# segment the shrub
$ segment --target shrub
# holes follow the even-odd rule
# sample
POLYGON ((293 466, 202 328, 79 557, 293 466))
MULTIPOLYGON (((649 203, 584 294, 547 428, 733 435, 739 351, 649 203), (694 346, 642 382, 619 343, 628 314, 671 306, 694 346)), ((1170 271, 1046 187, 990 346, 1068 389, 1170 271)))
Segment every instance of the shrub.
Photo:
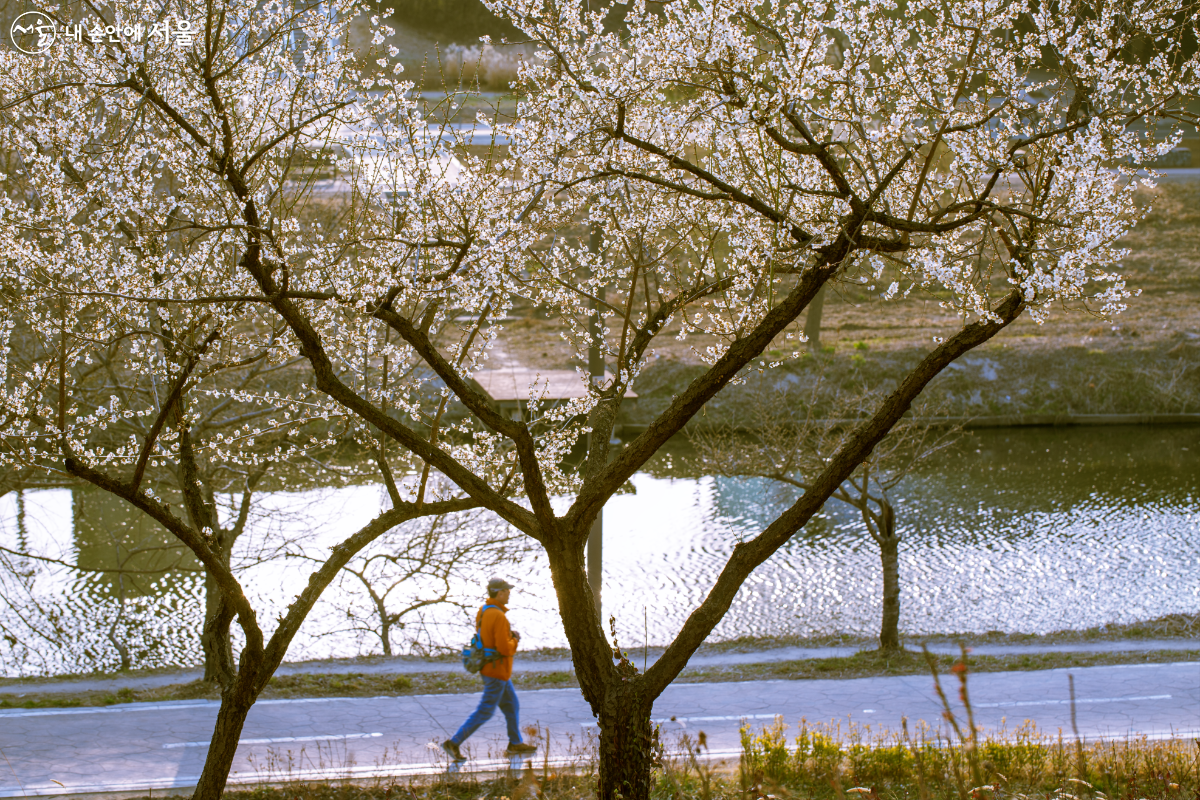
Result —
POLYGON ((991 787, 1003 787, 1002 793, 1010 798, 1089 795, 1098 798, 1195 797, 1200 786, 1200 753, 1189 740, 1150 741, 1143 739, 1080 744, 1041 734, 1031 721, 1012 731, 1003 729, 981 739, 978 753, 983 788, 961 783, 971 773, 969 748, 938 738, 929 738, 927 728, 916 737, 855 725, 811 725, 802 720, 798 734, 789 748, 782 718, 758 731, 742 728, 741 784, 745 787, 769 787, 774 796, 845 798, 846 786, 871 787, 871 796, 919 796, 932 800, 992 796, 991 787))
POLYGON ((499 48, 489 44, 469 46, 451 44, 441 54, 441 65, 444 78, 448 84, 460 83, 466 87, 478 81, 480 89, 504 90, 517 79, 519 63, 528 55, 519 47, 499 48))

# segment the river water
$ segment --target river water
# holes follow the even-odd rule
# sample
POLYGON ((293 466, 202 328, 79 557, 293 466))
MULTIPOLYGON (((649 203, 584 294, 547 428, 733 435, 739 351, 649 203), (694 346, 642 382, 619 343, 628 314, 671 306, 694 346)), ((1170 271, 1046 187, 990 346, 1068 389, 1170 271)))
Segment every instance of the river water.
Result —
MULTIPOLYGON (((1041 633, 1200 612, 1200 427, 1130 427, 984 429, 892 491, 901 542, 902 634, 992 631, 1041 633)), ((164 536, 116 502, 86 490, 51 490, 8 495, 0 500, 0 545, 95 569, 90 573, 10 555, 0 579, 0 670, 6 676, 117 669, 123 648, 132 667, 196 664, 203 592, 198 574, 163 569, 194 566, 164 536), (111 571, 122 558, 128 572, 118 578, 111 571)), ((604 613, 614 615, 622 647, 666 643, 696 606, 738 540, 755 534, 792 498, 767 482, 688 475, 685 445, 631 479, 637 493, 616 495, 605 508, 604 613)), ((834 502, 750 578, 712 638, 874 632, 878 625, 881 584, 877 549, 852 510, 834 502)), ((315 553, 367 521, 387 500, 377 485, 265 496, 236 554, 243 580, 266 629, 305 582, 312 564, 294 554, 315 553)), ((380 641, 353 620, 370 618, 363 586, 349 576, 329 589, 288 652, 291 660, 379 653, 380 641)), ((526 647, 566 645, 544 560, 532 551, 489 570, 517 582, 510 616, 526 647)), ((426 609, 424 646, 459 646, 469 635, 469 617, 456 607, 426 609)), ((485 574, 469 569, 449 579, 454 598, 472 604, 485 574)), ((406 583, 391 594, 393 610, 405 599, 406 583)), ((401 651, 414 625, 392 639, 401 651)))

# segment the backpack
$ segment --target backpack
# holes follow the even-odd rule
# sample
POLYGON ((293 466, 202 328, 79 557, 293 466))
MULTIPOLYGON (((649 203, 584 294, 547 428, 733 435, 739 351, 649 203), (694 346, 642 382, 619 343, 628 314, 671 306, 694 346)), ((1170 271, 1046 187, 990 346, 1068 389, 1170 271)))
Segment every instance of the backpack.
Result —
POLYGON ((487 603, 481 610, 475 633, 469 643, 462 651, 462 662, 465 669, 470 673, 478 673, 485 665, 504 658, 496 649, 483 647, 481 635, 481 625, 483 612, 490 608, 498 607, 487 603))

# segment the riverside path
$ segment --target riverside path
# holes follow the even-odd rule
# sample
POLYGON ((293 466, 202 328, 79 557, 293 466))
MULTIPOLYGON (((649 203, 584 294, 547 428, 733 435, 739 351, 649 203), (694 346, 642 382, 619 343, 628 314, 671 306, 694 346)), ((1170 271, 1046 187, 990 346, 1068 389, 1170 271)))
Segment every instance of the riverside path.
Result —
MULTIPOLYGON (((0 797, 187 788, 194 786, 202 766, 217 709, 215 701, 183 701, 97 707, 0 710, 0 797)), ((446 771, 447 763, 438 746, 473 709, 478 695, 454 694, 366 698, 325 698, 260 701, 250 713, 231 777, 233 784, 338 778, 403 777, 446 771)), ((990 731, 1032 720, 1046 734, 1072 736, 1068 673, 1074 676, 1076 724, 1083 738, 1137 736, 1200 736, 1200 662, 1171 663, 973 674, 968 685, 977 724, 990 731)), ((669 744, 685 732, 704 731, 713 756, 737 755, 741 724, 768 725, 778 716, 794 727, 798 721, 865 724, 896 730, 905 716, 911 728, 923 719, 938 728, 942 710, 929 675, 838 680, 762 681, 672 685, 658 700, 653 711, 669 744)), ((595 733, 594 720, 576 688, 521 692, 522 724, 539 726, 542 746, 549 740, 549 764, 569 762, 595 733)), ((494 770, 521 765, 498 757, 505 743, 499 714, 468 742, 470 758, 463 770, 494 770)), ((962 713, 955 680, 948 675, 943 684, 955 713, 962 713)), ((534 757, 538 767, 546 763, 544 750, 534 757)))

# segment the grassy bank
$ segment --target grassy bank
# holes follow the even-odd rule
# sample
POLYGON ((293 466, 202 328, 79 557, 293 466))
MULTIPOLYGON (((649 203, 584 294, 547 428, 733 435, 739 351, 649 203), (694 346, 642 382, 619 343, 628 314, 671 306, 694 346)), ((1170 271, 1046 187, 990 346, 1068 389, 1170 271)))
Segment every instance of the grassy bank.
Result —
MULTIPOLYGON (((932 645, 965 643, 969 647, 979 645, 1031 645, 1046 646, 1132 640, 1200 638, 1200 613, 1194 614, 1174 614, 1137 622, 1103 625, 1080 630, 1063 630, 1046 634, 991 632, 981 633, 963 633, 920 637, 919 641, 932 645)), ((705 644, 700 652, 704 654, 731 652, 751 652, 784 647, 849 646, 870 647, 876 644, 876 639, 861 636, 839 635, 819 637, 747 637, 705 644)))
MULTIPOLYGON (((942 415, 969 417, 1044 414, 1200 413, 1200 320, 1195 311, 1200 301, 1200 182, 1161 185, 1153 194, 1154 209, 1124 243, 1130 252, 1118 269, 1139 295, 1128 300, 1128 310, 1109 322, 1082 308, 1056 309, 1044 326, 1024 316, 996 338, 955 363, 923 392, 922 402, 942 415)), ((834 283, 825 304, 819 353, 792 358, 796 343, 779 340, 766 354, 784 364, 738 386, 728 386, 705 407, 704 422, 737 420, 763 388, 789 384, 801 391, 819 377, 830 387, 888 391, 933 345, 934 338, 954 335, 962 320, 940 305, 947 297, 916 285, 906 297, 882 298, 887 287, 848 279, 834 283)), ((685 386, 705 369, 699 355, 716 340, 703 334, 677 339, 679 322, 675 320, 657 340, 650 361, 634 384, 639 399, 622 410, 630 424, 644 424, 662 411, 685 386)), ((580 366, 552 320, 525 318, 509 321, 502 341, 506 358, 534 369, 565 369, 580 366)), ((619 325, 610 335, 620 337, 619 325)))
MULTIPOLYGON (((1140 741, 1082 742, 1038 730, 1029 722, 1014 730, 976 738, 963 729, 963 741, 951 743, 924 730, 891 731, 852 726, 847 729, 801 724, 795 738, 790 740, 784 723, 780 722, 758 731, 743 730, 743 756, 736 789, 752 797, 865 798, 889 797, 952 798, 983 800, 1002 797, 1077 800, 1085 798, 1192 798, 1200 787, 1200 750, 1189 740, 1156 742, 1140 741)), ((692 786, 702 781, 702 770, 684 771, 692 786)))
MULTIPOLYGON (((766 663, 686 668, 677 681, 687 683, 769 680, 843 679, 926 674, 929 669, 923 657, 917 652, 884 653, 864 651, 851 656, 766 663)), ((462 671, 398 674, 376 673, 315 673, 275 676, 259 699, 279 699, 317 697, 366 697, 479 692, 479 679, 462 671)), ((1074 668, 1120 664, 1164 663, 1200 660, 1200 649, 1127 652, 1045 653, 973 657, 973 670, 981 672, 1074 668)), ((134 702, 153 702, 219 698, 219 693, 213 685, 195 681, 148 689, 136 690, 40 693, 34 691, 21 696, 4 696, 0 701, 0 708, 32 708, 100 706, 134 702)), ((579 686, 572 671, 522 672, 519 666, 513 680, 519 689, 570 688, 579 686)), ((936 657, 940 668, 949 669, 956 657, 948 655, 936 657)))
MULTIPOLYGON (((1200 749, 1188 740, 1085 743, 1043 735, 1030 725, 970 741, 950 743, 933 738, 928 730, 891 731, 854 726, 833 728, 801 722, 794 736, 781 719, 760 730, 743 729, 742 757, 736 762, 708 760, 702 734, 664 743, 664 755, 657 769, 651 796, 656 800, 792 800, 876 800, 898 798, 929 800, 1150 800, 1186 800, 1200 795, 1200 749)), ((262 776, 265 785, 247 790, 226 790, 228 800, 558 800, 595 797, 595 759, 582 751, 573 770, 543 765, 536 758, 522 771, 485 779, 454 775, 398 782, 379 780, 369 783, 336 782, 274 785, 269 774, 262 776)))
MULTIPOLYGON (((909 646, 916 647, 918 641, 931 645, 1030 645, 1042 647, 1089 643, 1168 639, 1200 639, 1200 615, 1174 614, 1139 622, 1106 625, 1080 630, 1064 630, 1045 634, 992 632, 950 634, 907 639, 909 646)), ((736 639, 704 643, 697 652, 697 657, 735 653, 751 653, 783 648, 851 647, 869 650, 877 645, 877 639, 860 635, 838 634, 811 637, 792 636, 740 637, 736 639)), ((37 684, 116 678, 147 678, 178 673, 172 668, 135 669, 120 673, 92 673, 59 675, 50 677, 0 678, 0 686, 15 687, 31 685, 30 693, 24 699, 35 697, 37 684)), ((572 654, 566 648, 545 648, 522 652, 519 658, 523 662, 569 660, 572 654)), ((415 682, 419 693, 453 691, 444 672, 430 672, 428 683, 415 682)), ((376 665, 384 658, 380 656, 365 656, 336 662, 345 665, 376 665)), ((564 685, 557 673, 544 673, 542 688, 564 685)), ((128 693, 119 697, 117 693, 95 693, 108 703, 127 702, 128 693)), ((307 666, 310 674, 322 674, 323 665, 331 662, 303 662, 297 666, 307 666)), ((458 664, 458 654, 449 654, 431 659, 438 662, 458 664)), ((1143 653, 1111 654, 1115 658, 1139 658, 1143 653)), ((325 676, 333 682, 348 675, 330 673, 325 676)), ((654 658, 661 653, 662 648, 649 648, 649 654, 654 658)), ((516 680, 534 680, 531 673, 516 680)), ((1175 660, 1191 660, 1182 654, 1175 660)), ((1013 669, 1035 668, 1016 665, 1013 669)), ((136 699, 148 699, 135 692, 136 699)), ((1107 663, 1132 663, 1128 661, 1112 661, 1107 663)), ((538 688, 538 684, 528 684, 529 688, 538 688)), ((475 680, 463 674, 469 682, 475 680)))

